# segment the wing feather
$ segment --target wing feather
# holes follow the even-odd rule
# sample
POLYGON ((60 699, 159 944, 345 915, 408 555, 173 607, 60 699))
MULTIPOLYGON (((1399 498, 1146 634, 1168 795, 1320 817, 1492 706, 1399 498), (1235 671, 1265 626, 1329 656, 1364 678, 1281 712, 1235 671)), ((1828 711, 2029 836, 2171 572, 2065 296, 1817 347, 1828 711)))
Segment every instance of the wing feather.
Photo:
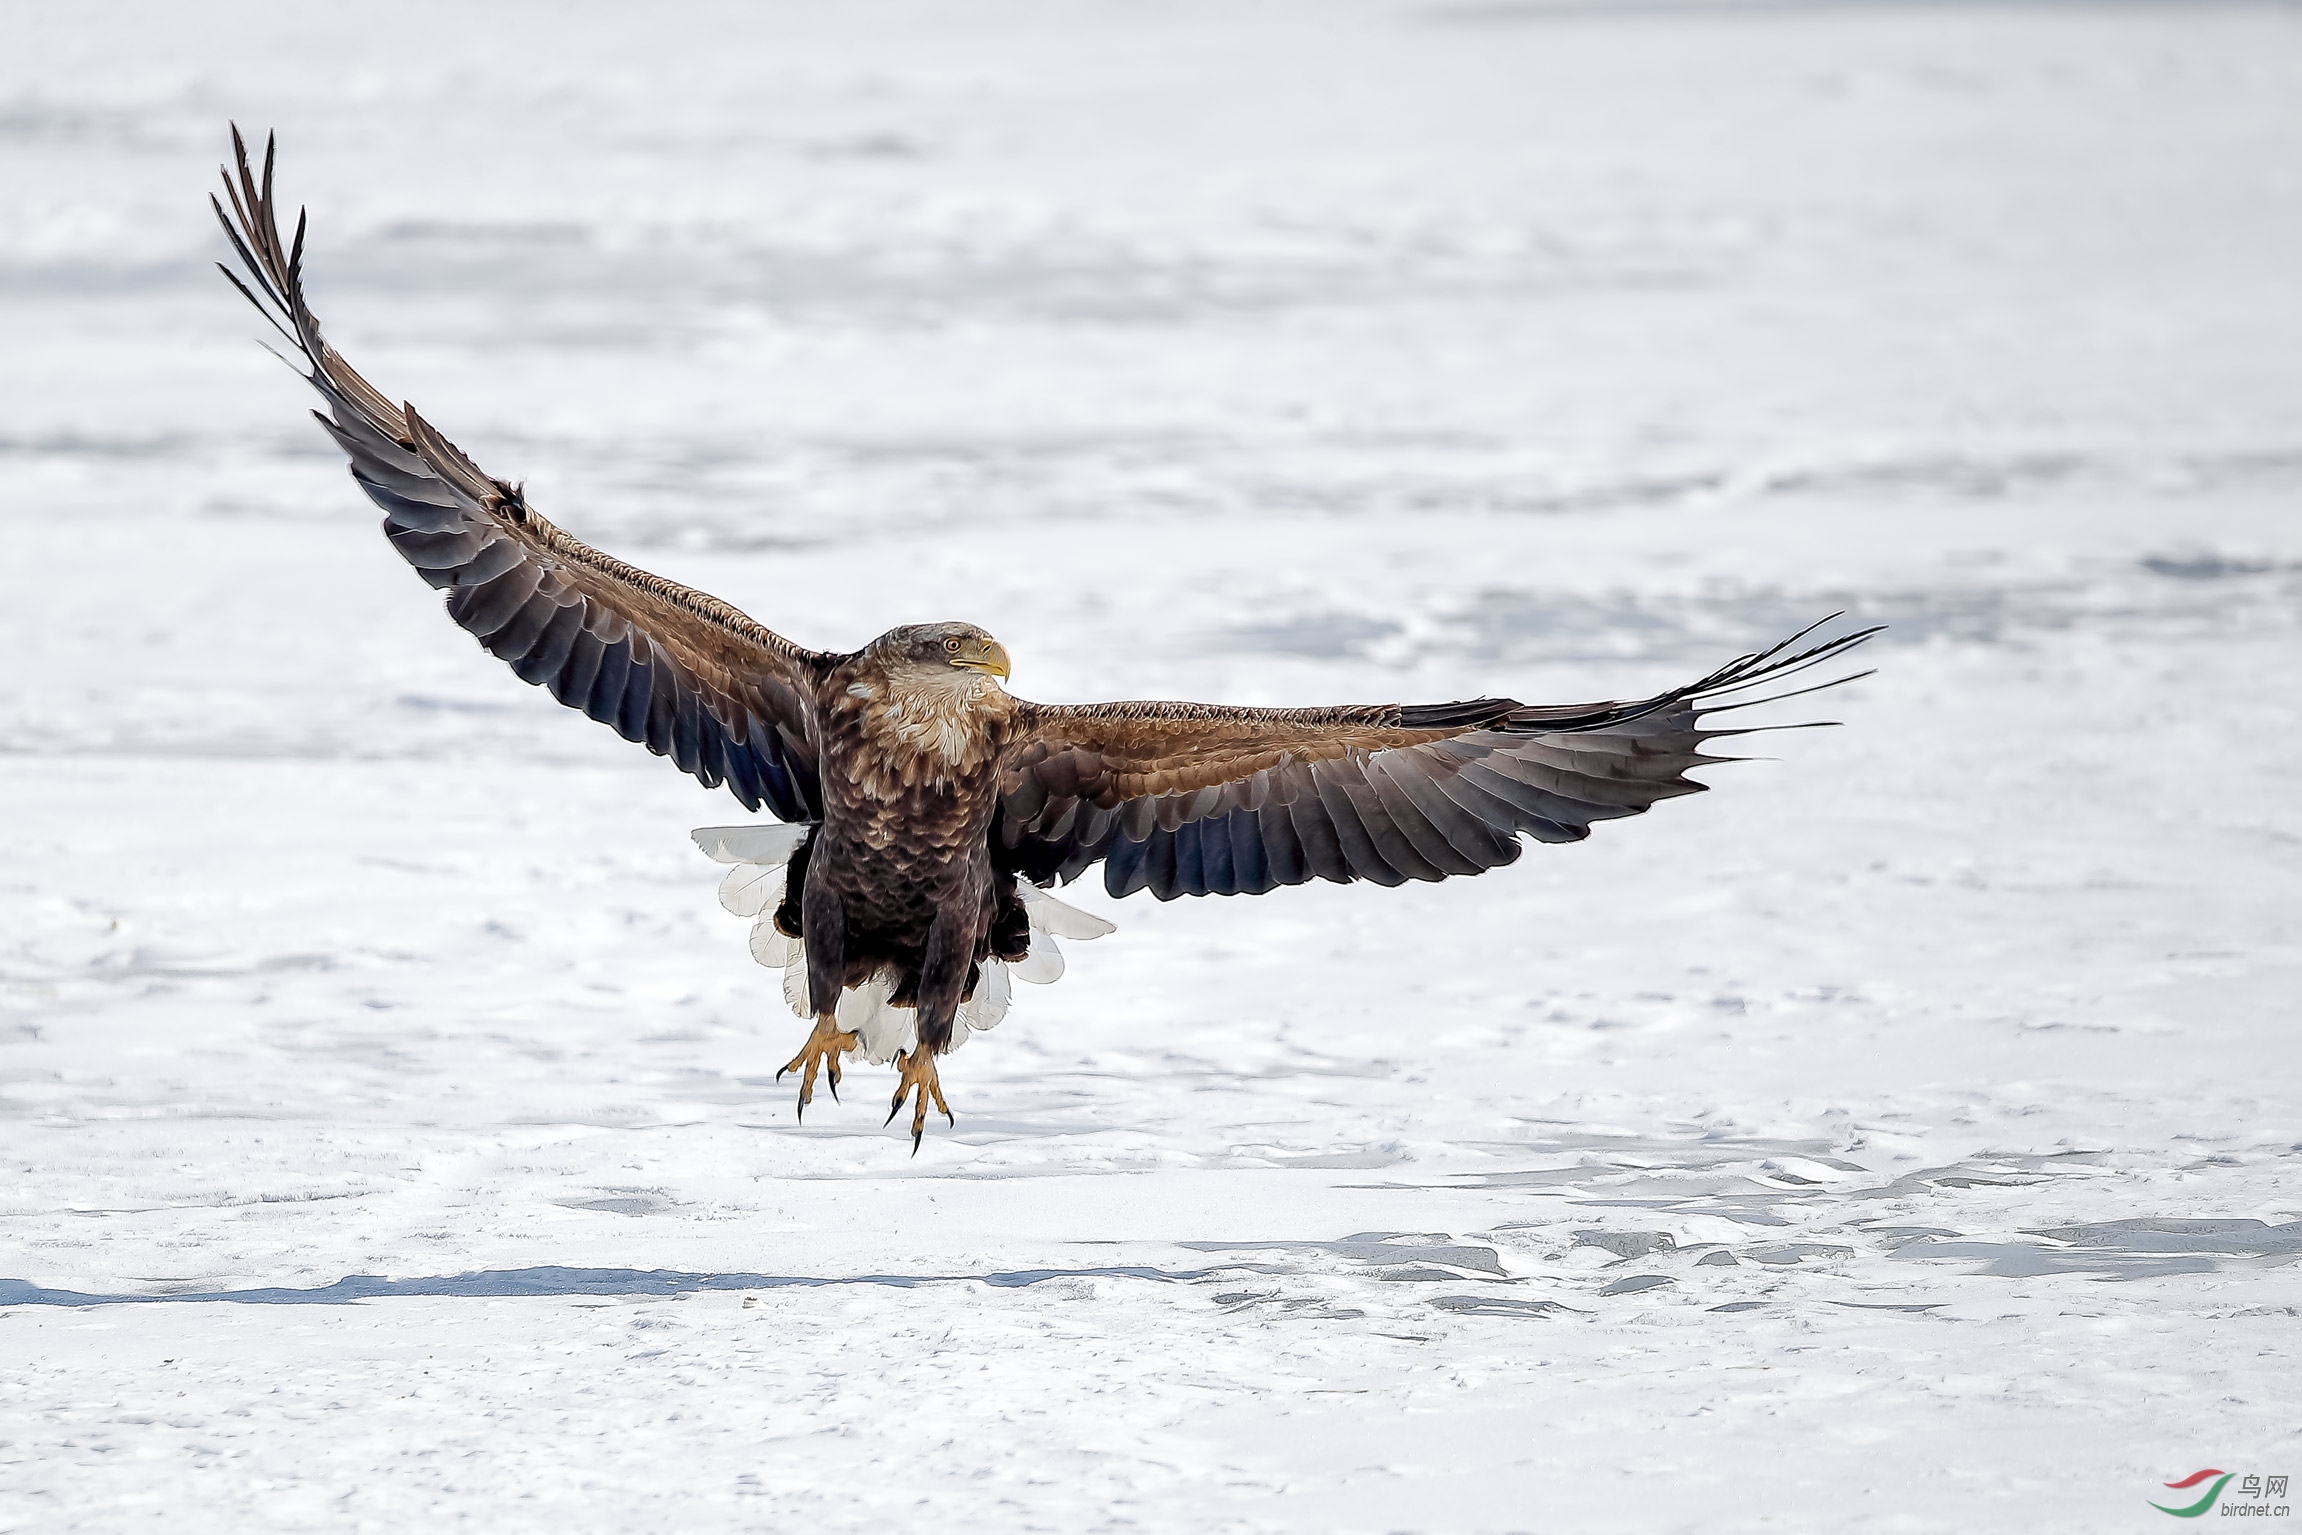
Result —
POLYGON ((1336 768, 1331 760, 1319 760, 1311 765, 1313 786, 1335 830, 1347 866, 1354 875, 1388 886, 1403 884, 1408 875, 1402 864, 1387 858, 1365 816, 1360 796, 1369 796, 1363 780, 1356 772, 1336 768))
POLYGON ((545 684, 559 702, 588 712, 592 691, 609 647, 599 635, 587 627, 579 627, 560 671, 545 684))
POLYGON ((1360 705, 1318 709, 1259 709, 1149 702, 1064 707, 1023 704, 1003 766, 1000 839, 1009 863, 1036 881, 1071 879, 1101 861, 1107 890, 1115 896, 1256 893, 1313 879, 1397 884, 1475 874, 1518 858, 1522 837, 1541 842, 1582 841, 1597 821, 1641 813, 1663 799, 1700 792, 1688 770, 1732 759, 1703 751, 1705 741, 1740 732, 1702 729, 1702 715, 1758 684, 1825 663, 1871 637, 1875 627, 1812 642, 1812 627, 1771 649, 1740 657, 1692 683, 1643 700, 1543 707, 1494 698, 1425 705, 1360 705))
POLYGON ((1276 888, 1278 882, 1270 871, 1269 848, 1263 833, 1259 809, 1239 809, 1225 817, 1230 839, 1235 890, 1246 893, 1261 894, 1276 888))
POLYGON ((1322 800, 1314 793, 1302 792, 1302 784, 1297 784, 1297 794, 1285 805, 1289 826, 1296 836, 1303 853, 1302 865, 1306 875, 1340 883, 1349 882, 1353 877, 1350 863, 1343 850, 1340 836, 1322 800))
MULTIPOLYGON (((1193 895, 1209 894, 1206 823, 1199 821, 1188 822, 1172 836, 1175 852, 1175 879, 1182 893, 1193 895)), ((1224 862, 1226 874, 1228 861, 1226 847, 1224 862)))
POLYGON ((1429 880, 1481 872, 1481 866, 1466 860, 1451 847, 1391 770, 1409 765, 1397 761, 1397 754, 1376 754, 1360 764, 1360 773, 1373 789, 1381 821, 1391 826, 1422 867, 1408 870, 1414 878, 1429 880))
POLYGON ((327 409, 314 415, 349 460, 354 481, 383 512, 386 537, 428 583, 446 592, 448 614, 519 675, 716 788, 723 783, 751 809, 765 807, 787 821, 819 815, 812 700, 815 684, 838 657, 797 647, 719 600, 614 560, 538 516, 518 488, 490 476, 413 410, 386 399, 326 343, 301 287, 305 219, 300 214, 292 244, 282 242, 273 193, 274 147, 268 140, 261 175, 252 172, 245 144, 233 130, 234 160, 215 211, 251 282, 225 268, 225 276, 296 346, 327 409))
POLYGON ((1306 882, 1312 875, 1303 841, 1293 821, 1291 806, 1272 800, 1266 802, 1256 813, 1258 831, 1265 856, 1266 889, 1306 882))

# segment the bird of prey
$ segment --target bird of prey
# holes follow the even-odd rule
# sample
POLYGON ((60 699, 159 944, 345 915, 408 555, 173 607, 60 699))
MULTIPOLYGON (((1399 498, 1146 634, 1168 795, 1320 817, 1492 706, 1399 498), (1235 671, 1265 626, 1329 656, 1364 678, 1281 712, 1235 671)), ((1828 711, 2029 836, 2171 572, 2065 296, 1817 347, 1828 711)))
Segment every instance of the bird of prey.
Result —
POLYGON ((1704 715, 1753 703, 1749 691, 1840 655, 1875 629, 1813 640, 1814 628, 1659 695, 1630 701, 1533 707, 1508 698, 1284 709, 1157 701, 1047 706, 1008 693, 1009 653, 987 630, 967 621, 899 625, 853 652, 805 649, 724 602, 597 552, 537 513, 518 486, 485 473, 409 405, 394 405, 328 345, 302 291, 303 215, 285 244, 275 215, 272 142, 257 176, 238 131, 217 214, 250 279, 224 273, 294 346, 327 408, 313 414, 342 450, 393 546, 444 599, 448 615, 523 679, 778 822, 698 832, 707 853, 735 865, 722 897, 734 910, 761 916, 754 954, 786 970, 786 995, 812 1029, 791 1063, 803 1113, 821 1073, 836 1094, 844 1057, 859 1051, 899 1067, 890 1120, 909 1102, 915 1154, 930 1102, 950 1120, 936 1059, 1005 1011, 1008 978, 1052 979, 1051 933, 1093 937, 1108 925, 1045 894, 1097 865, 1110 895, 1258 894, 1316 879, 1386 885, 1476 874, 1519 858, 1523 842, 1577 842, 1593 825, 1702 788, 1686 770, 1731 758, 1708 755, 1704 715))

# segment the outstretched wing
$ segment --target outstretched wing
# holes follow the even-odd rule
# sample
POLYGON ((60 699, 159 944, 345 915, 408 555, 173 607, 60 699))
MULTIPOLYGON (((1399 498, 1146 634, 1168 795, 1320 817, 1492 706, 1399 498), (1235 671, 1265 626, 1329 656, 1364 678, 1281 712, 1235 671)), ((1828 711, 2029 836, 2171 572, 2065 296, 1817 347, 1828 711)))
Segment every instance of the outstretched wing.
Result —
POLYGON ((1316 878, 1385 884, 1475 874, 1518 858, 1521 834, 1543 843, 1581 840, 1595 821, 1640 813, 1657 801, 1706 788, 1684 776, 1692 766, 1739 759, 1705 754, 1706 741, 1749 731, 1703 729, 1703 715, 1773 700, 1730 698, 1839 655, 1878 631, 1873 627, 1800 648, 1811 629, 1765 652, 1744 656, 1686 687, 1634 702, 1532 708, 1504 698, 1442 704, 1259 709, 1158 702, 1065 707, 1026 705, 1004 762, 997 839, 1007 865, 1038 882, 1073 878, 1100 860, 1112 896, 1148 888, 1156 896, 1258 893, 1316 878))
POLYGON ((230 212, 218 200, 216 212, 255 286, 224 273, 297 348, 329 410, 313 414, 349 457, 352 476, 384 513, 386 537, 429 584, 445 590, 448 614, 519 675, 716 788, 723 783, 751 810, 764 806, 786 821, 821 815, 811 725, 813 684, 836 658, 793 645, 725 603, 604 555, 548 522, 527 505, 519 489, 485 474, 409 407, 395 407, 328 346, 300 288, 305 223, 300 213, 292 247, 282 244, 272 193, 274 146, 268 141, 260 182, 235 127, 236 175, 224 174, 230 212))

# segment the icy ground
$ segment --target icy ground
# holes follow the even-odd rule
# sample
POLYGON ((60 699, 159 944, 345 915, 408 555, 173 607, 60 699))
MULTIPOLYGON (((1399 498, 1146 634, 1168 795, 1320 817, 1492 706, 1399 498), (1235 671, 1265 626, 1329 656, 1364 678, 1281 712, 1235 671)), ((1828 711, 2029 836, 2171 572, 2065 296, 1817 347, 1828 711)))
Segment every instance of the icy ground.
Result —
POLYGON ((2301 1476, 2301 843, 2302 17, 2277 8, 1490 4, 878 9, 200 5, 11 7, 0 63, 0 500, 8 573, 0 622, 0 1530, 2105 1530, 2158 1528, 2161 1484, 2202 1467, 2301 1476), (1675 681, 1836 607, 1891 624, 1872 679, 1817 706, 1849 728, 1774 739, 1776 761, 1710 773, 1719 790, 1473 881, 1158 905, 1069 893, 1121 924, 944 1071, 959 1122, 911 1158, 869 1069, 800 1127, 772 1073, 801 1035, 686 833, 742 812, 521 684, 474 648, 397 559, 221 279, 203 198, 230 117, 284 134, 283 191, 311 205, 314 298, 344 351, 575 531, 822 645, 946 616, 990 625, 1038 699, 1171 695, 1262 702, 1627 694, 1675 681))

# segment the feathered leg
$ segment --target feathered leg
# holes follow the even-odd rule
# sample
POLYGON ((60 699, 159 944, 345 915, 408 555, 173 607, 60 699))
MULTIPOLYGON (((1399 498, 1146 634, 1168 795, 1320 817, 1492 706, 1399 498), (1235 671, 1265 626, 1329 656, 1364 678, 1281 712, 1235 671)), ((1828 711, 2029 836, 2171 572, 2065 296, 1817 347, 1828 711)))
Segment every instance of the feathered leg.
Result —
POLYGON ((802 1072, 797 1114, 802 1120, 820 1071, 824 1074, 835 1102, 841 1077, 840 1056, 857 1048, 859 1036, 836 1026, 836 1008, 845 981, 844 910, 837 894, 815 876, 811 869, 802 890, 801 920, 810 1009, 816 1015, 813 1030, 798 1054, 777 1073, 777 1080, 792 1070, 802 1072))
POLYGON ((887 1121, 891 1123, 909 1098, 913 1103, 912 1132, 915 1156, 923 1137, 926 1112, 930 1100, 954 1127, 956 1122, 940 1090, 935 1057, 950 1046, 957 1012, 971 967, 980 912, 972 906, 941 910, 930 929, 917 993, 915 1046, 898 1057, 899 1082, 887 1121))

